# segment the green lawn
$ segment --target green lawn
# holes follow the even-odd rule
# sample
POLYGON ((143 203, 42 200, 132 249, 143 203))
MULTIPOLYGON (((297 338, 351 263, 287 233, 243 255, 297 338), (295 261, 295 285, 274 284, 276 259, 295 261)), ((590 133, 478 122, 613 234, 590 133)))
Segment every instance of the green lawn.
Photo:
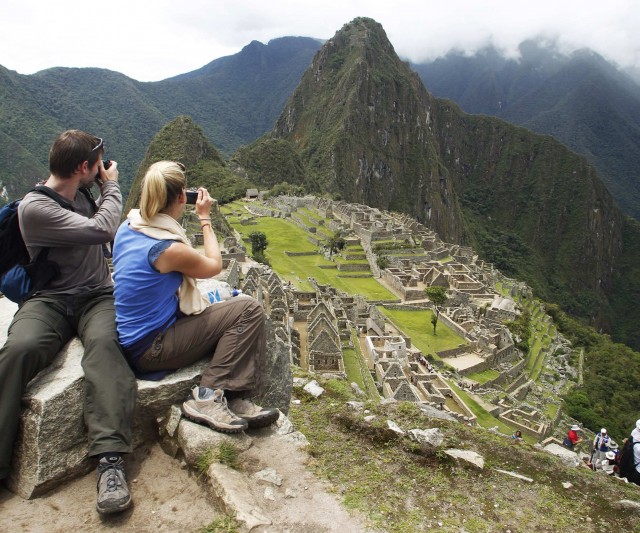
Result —
POLYGON ((439 321, 436 330, 437 334, 433 336, 433 328, 430 322, 432 314, 432 310, 396 310, 386 309, 381 306, 378 308, 397 325, 407 335, 411 337, 412 344, 422 351, 425 355, 430 354, 434 354, 438 351, 455 348, 462 344, 468 344, 465 340, 447 327, 443 323, 439 321))
POLYGON ((480 372, 468 374, 466 377, 481 384, 483 384, 498 377, 501 374, 497 371, 492 369, 487 369, 487 370, 480 372))
POLYGON ((284 251, 297 252, 309 252, 318 251, 318 247, 307 240, 309 233, 292 223, 280 218, 262 217, 255 217, 256 225, 241 225, 237 216, 226 217, 231 225, 244 237, 255 231, 262 231, 267 235, 268 245, 266 252, 266 256, 273 268, 284 281, 290 281, 301 290, 311 290, 312 286, 307 279, 310 275, 323 285, 330 285, 351 295, 359 294, 370 300, 394 300, 398 299, 372 277, 364 278, 342 278, 338 277, 339 272, 335 269, 328 270, 319 268, 321 266, 336 266, 333 262, 326 260, 320 253, 309 256, 287 256, 284 251))

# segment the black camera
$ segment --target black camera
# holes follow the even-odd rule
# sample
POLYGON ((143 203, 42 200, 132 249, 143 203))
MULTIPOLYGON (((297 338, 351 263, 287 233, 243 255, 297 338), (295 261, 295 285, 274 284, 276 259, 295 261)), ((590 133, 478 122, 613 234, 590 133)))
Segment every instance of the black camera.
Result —
POLYGON ((186 192, 185 190, 186 198, 186 204, 195 205, 197 201, 198 197, 198 190, 187 190, 186 192))
MULTIPOLYGON (((105 170, 111 167, 112 161, 110 160, 102 160, 103 166, 105 170)), ((102 181, 99 169, 94 179, 100 185, 102 185, 102 181)))

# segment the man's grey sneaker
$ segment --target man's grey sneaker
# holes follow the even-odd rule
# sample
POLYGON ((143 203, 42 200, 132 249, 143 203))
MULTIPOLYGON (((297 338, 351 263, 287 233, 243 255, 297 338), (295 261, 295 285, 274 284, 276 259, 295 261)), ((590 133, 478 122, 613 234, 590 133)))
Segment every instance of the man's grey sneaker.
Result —
POLYGON ((124 468, 124 460, 120 457, 109 458, 104 456, 99 462, 97 469, 97 501, 96 508, 99 514, 108 514, 117 513, 127 509, 131 506, 132 501, 127 484, 124 468))
POLYGON ((268 426, 280 417, 278 410, 274 408, 263 408, 255 404, 250 400, 246 399, 236 398, 228 402, 228 406, 230 410, 238 416, 246 420, 250 428, 258 428, 268 426))
POLYGON ((200 397, 200 387, 194 386, 191 391, 193 397, 183 403, 182 410, 186 417, 196 422, 205 424, 217 431, 225 433, 238 433, 244 431, 248 426, 247 421, 231 412, 227 405, 227 400, 224 396, 224 391, 220 389, 215 390, 211 398, 204 399, 200 397))

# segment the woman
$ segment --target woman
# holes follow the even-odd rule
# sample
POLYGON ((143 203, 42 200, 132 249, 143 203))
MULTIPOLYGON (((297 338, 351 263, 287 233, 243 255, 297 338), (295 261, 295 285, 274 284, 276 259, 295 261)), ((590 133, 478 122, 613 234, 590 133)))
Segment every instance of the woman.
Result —
POLYGON ((215 276, 222 270, 222 259, 217 239, 211 225, 210 210, 212 200, 207 190, 200 187, 194 209, 200 221, 204 240, 204 256, 194 250, 178 220, 182 216, 186 202, 186 182, 184 166, 177 162, 161 161, 151 165, 144 178, 139 209, 132 210, 116 234, 113 254, 117 329, 124 353, 140 378, 159 379, 168 371, 178 369, 208 356, 211 360, 202 373, 200 386, 194 386, 189 399, 183 403, 183 411, 187 417, 222 432, 235 433, 250 427, 260 427, 270 424, 278 417, 277 409, 262 409, 249 399, 257 385, 258 363, 265 353, 264 318, 262 307, 253 299, 241 296, 210 306, 197 288, 195 279, 215 276))

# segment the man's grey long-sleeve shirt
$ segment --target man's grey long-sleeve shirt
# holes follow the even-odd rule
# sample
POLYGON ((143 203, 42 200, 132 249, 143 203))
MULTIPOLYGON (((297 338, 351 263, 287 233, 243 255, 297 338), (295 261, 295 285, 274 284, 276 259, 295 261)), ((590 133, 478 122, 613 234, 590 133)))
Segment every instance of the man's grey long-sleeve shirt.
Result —
POLYGON ((41 193, 31 191, 20 203, 18 211, 20 227, 27 248, 32 259, 38 254, 42 247, 49 247, 48 259, 56 262, 60 268, 60 275, 50 282, 40 293, 45 294, 78 294, 111 286, 112 282, 107 262, 104 256, 102 245, 112 241, 118 227, 122 210, 122 198, 118 184, 113 181, 106 181, 102 188, 102 196, 98 211, 94 213, 92 205, 82 192, 77 192, 72 205, 75 211, 71 211, 60 206, 56 201, 41 193))

